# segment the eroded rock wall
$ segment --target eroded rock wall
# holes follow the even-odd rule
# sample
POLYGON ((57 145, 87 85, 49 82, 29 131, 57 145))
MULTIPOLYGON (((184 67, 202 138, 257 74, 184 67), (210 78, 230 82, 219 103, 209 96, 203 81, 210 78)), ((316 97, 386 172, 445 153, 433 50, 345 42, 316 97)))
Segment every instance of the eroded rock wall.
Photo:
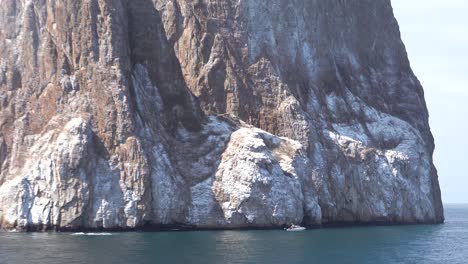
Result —
POLYGON ((424 222, 427 218, 439 222, 444 220, 436 172, 432 164, 433 140, 428 123, 428 114, 421 85, 411 70, 390 1, 383 0, 375 1, 288 1, 278 0, 270 1, 156 0, 156 4, 162 15, 166 33, 180 61, 188 86, 199 99, 205 113, 214 114, 227 112, 271 133, 300 141, 308 151, 312 168, 311 175, 317 188, 324 222, 424 222))
POLYGON ((293 223, 316 225, 323 223, 434 223, 444 221, 436 170, 432 162, 433 143, 422 88, 410 68, 389 1, 292 1, 126 0, 56 1, 0 0, 0 225, 4 228, 33 229, 131 229, 145 226, 186 225, 202 228, 276 227, 293 223))

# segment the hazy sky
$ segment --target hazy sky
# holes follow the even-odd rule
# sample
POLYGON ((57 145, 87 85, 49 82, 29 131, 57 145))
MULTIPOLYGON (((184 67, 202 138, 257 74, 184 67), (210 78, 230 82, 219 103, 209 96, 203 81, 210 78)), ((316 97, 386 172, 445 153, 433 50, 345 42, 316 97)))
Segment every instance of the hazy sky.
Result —
POLYGON ((430 123, 436 142, 435 163, 439 171, 439 179, 441 184, 444 203, 468 203, 468 0, 392 0, 395 15, 399 22, 403 40, 406 46, 412 67, 425 89, 425 93, 430 115, 430 123))

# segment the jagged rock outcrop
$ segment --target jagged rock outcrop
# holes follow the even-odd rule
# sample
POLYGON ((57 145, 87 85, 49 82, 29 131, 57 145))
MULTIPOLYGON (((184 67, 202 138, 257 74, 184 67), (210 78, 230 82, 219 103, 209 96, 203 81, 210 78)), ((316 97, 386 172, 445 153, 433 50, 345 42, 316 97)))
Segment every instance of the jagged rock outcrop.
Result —
POLYGON ((36 230, 51 229, 131 229, 145 226, 186 225, 201 228, 277 227, 292 223, 312 225, 339 223, 439 223, 444 220, 436 169, 432 162, 433 144, 422 87, 411 70, 389 0, 323 1, 246 0, 236 1, 202 0, 120 0, 58 1, 0 0, 0 227, 36 230))

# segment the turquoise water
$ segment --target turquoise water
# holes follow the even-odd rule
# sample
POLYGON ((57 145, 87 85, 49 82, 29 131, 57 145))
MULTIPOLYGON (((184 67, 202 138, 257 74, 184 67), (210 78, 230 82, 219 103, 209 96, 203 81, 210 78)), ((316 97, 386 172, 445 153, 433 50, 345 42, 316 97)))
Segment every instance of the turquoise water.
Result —
POLYGON ((311 230, 303 232, 267 231, 233 231, 137 233, 118 233, 107 235, 88 236, 68 233, 0 233, 0 264, 16 264, 39 263, 57 264, 110 263, 116 264, 131 263, 201 263, 205 264, 216 263, 367 263, 437 263, 464 264, 468 263, 468 205, 446 205, 446 224, 442 225, 343 228, 311 230))

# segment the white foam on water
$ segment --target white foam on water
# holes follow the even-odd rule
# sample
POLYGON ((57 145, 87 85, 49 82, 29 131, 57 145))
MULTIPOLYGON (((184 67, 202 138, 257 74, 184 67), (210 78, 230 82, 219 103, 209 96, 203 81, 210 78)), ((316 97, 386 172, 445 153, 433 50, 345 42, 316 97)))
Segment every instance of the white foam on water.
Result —
POLYGON ((89 233, 80 232, 76 233, 71 234, 77 236, 79 235, 88 236, 109 236, 113 234, 111 233, 89 233))

